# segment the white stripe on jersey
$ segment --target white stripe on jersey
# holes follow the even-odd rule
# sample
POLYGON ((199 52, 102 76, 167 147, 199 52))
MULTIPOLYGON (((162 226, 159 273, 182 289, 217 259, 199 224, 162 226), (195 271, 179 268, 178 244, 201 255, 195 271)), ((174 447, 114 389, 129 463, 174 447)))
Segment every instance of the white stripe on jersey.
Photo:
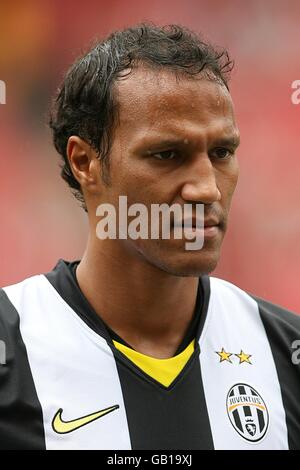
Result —
POLYGON ((42 408, 47 449, 115 449, 118 442, 118 449, 131 449, 130 439, 124 403, 116 365, 112 352, 106 341, 87 326, 59 295, 43 274, 39 275, 12 286, 3 288, 20 315, 20 328, 22 337, 26 345, 30 366, 38 397, 42 408), (118 409, 68 434, 57 434, 52 428, 52 420, 57 411, 62 408, 62 420, 71 421, 114 405, 119 405, 118 409), (43 305, 43 312, 39 307, 43 305))
MULTIPOLYGON (((200 358, 203 384, 215 449, 288 449, 288 440, 285 413, 283 405, 279 381, 269 342, 260 316, 257 303, 246 293, 237 287, 226 281, 210 277, 211 294, 206 322, 199 341, 201 353, 200 358), (269 425, 265 436, 257 442, 249 441, 240 435, 233 426, 227 412, 226 401, 227 395, 231 388, 238 384, 244 384, 255 389, 265 402, 269 416, 269 425), (230 358, 232 362, 226 361, 220 362, 220 358, 217 353, 223 349, 233 354, 230 358), (245 353, 251 355, 251 364, 244 362, 240 364, 238 357, 234 354, 240 354, 241 350, 245 353)), ((237 408, 239 415, 243 418, 242 406, 237 408)))

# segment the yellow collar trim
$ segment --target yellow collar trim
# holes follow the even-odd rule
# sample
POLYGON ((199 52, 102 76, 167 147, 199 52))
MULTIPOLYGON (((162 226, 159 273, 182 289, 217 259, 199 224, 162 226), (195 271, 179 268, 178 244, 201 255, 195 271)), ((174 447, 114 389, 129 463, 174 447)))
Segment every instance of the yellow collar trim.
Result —
POLYGON ((160 359, 145 355, 134 350, 114 340, 113 341, 115 347, 132 361, 133 363, 147 374, 163 385, 167 387, 172 383, 182 370, 193 353, 195 340, 193 340, 186 348, 186 349, 179 354, 173 357, 165 359, 160 359))

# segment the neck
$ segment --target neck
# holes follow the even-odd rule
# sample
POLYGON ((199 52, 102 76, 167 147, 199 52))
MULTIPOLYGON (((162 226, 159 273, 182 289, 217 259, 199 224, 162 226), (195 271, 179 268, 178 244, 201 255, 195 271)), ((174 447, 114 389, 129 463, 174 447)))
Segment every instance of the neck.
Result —
POLYGON ((173 276, 144 261, 126 253, 124 249, 115 245, 110 250, 110 243, 105 244, 98 240, 94 241, 89 239, 88 245, 76 272, 78 283, 83 293, 94 309, 106 324, 137 351, 155 357, 164 358, 173 356, 184 336, 194 313, 198 286, 198 278, 173 276))

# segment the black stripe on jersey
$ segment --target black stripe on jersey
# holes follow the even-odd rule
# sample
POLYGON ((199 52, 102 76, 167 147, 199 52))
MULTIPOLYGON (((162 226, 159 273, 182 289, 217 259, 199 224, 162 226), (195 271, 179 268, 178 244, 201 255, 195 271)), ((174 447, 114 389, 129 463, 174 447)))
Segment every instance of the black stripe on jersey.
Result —
POLYGON ((0 450, 45 450, 46 447, 45 442, 42 410, 38 398, 28 360, 26 349, 20 331, 20 321, 18 313, 4 291, 0 288, 0 339, 5 342, 6 348, 6 364, 0 364, 0 450))
POLYGON ((292 359, 293 350, 292 347, 293 340, 300 340, 300 316, 286 310, 274 304, 252 295, 258 305, 261 318, 265 328, 271 348, 275 363, 281 389, 282 397, 286 415, 286 421, 288 432, 288 437, 289 449, 294 450, 300 450, 300 407, 299 403, 300 391, 300 365, 293 364, 292 359))
POLYGON ((199 356, 195 354, 189 362, 184 374, 177 378, 175 382, 168 388, 160 387, 148 380, 137 379, 136 374, 122 361, 116 361, 126 410, 132 449, 137 450, 143 449, 152 450, 213 449, 213 443, 206 404, 201 375, 199 356))

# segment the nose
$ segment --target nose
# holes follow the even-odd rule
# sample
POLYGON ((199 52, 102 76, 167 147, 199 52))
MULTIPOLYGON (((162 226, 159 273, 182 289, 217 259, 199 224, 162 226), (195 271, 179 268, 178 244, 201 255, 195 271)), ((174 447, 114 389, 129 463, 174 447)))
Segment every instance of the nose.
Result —
POLYGON ((186 177, 186 181, 182 187, 181 192, 181 196, 185 201, 196 202, 206 204, 210 204, 220 200, 221 198, 221 194, 217 185, 215 169, 208 155, 203 155, 197 157, 196 162, 189 167, 187 176, 186 177))

